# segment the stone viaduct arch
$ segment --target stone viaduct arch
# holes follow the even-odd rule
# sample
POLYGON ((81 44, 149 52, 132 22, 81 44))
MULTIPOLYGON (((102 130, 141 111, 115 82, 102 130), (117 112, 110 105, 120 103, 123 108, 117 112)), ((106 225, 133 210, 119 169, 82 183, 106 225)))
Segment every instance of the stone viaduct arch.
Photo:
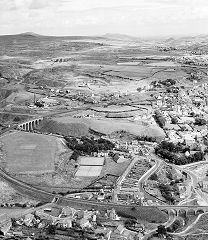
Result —
POLYGON ((165 206, 159 206, 161 207, 157 207, 162 211, 164 211, 164 212, 169 214, 174 211, 175 215, 178 216, 183 214, 188 215, 195 215, 207 212, 208 211, 208 207, 204 206, 170 206, 172 207, 168 206, 167 207, 165 206))
POLYGON ((27 122, 22 123, 18 125, 18 128, 22 130, 26 131, 30 132, 28 131, 33 131, 35 127, 39 125, 43 120, 43 117, 39 118, 27 121, 27 122))

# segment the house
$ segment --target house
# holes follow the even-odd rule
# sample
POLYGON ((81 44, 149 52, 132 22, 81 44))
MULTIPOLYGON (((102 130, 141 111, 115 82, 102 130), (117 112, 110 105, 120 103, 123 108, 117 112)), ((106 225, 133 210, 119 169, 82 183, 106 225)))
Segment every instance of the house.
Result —
POLYGON ((62 210, 62 215, 68 216, 69 217, 73 217, 75 215, 76 211, 75 209, 67 206, 68 207, 64 207, 62 210))
POLYGON ((125 229, 123 225, 121 224, 119 224, 116 230, 119 234, 122 234, 125 229))
POLYGON ((9 231, 12 226, 11 218, 7 215, 6 214, 2 214, 1 216, 0 214, 0 229, 3 234, 6 235, 8 231, 9 231))
POLYGON ((34 218, 34 215, 32 214, 27 214, 26 216, 25 214, 24 223, 26 226, 30 226, 34 218))
POLYGON ((72 219, 68 218, 66 218, 62 220, 59 222, 64 228, 71 228, 72 226, 72 219))
POLYGON ((97 216, 98 215, 94 214, 92 220, 94 222, 98 221, 97 220, 97 216))
POLYGON ((201 183, 202 188, 208 190, 208 179, 206 177, 201 183))
POLYGON ((101 194, 97 196, 97 200, 99 201, 103 201, 105 199, 105 195, 103 194, 101 194))
MULTIPOLYGON (((195 119, 192 117, 180 117, 181 122, 184 123, 188 123, 186 124, 193 123, 195 122, 195 119)), ((185 115, 185 114, 184 113, 184 115, 185 115)))
POLYGON ((77 221, 77 222, 80 226, 82 228, 91 228, 92 226, 89 221, 88 219, 83 218, 77 221))
POLYGON ((76 214, 78 219, 82 219, 84 216, 84 211, 82 210, 78 211, 76 214))
POLYGON ((108 155, 108 151, 104 151, 106 150, 102 151, 99 151, 98 153, 98 157, 107 157, 108 155))
POLYGON ((111 220, 120 220, 120 219, 117 215, 115 209, 112 209, 111 211, 110 209, 108 213, 111 220))
POLYGON ((195 142, 195 140, 191 135, 187 134, 183 136, 185 137, 184 138, 186 145, 190 146, 194 144, 195 142))

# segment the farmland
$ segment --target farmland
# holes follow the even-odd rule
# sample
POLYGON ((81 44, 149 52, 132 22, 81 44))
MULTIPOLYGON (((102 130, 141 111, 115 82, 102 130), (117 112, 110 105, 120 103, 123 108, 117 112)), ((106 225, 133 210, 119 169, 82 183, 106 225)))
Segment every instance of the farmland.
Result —
POLYGON ((114 120, 115 124, 112 125, 112 120, 110 119, 92 119, 80 118, 76 119, 69 117, 62 117, 60 118, 54 118, 53 120, 58 122, 62 124, 74 124, 78 124, 86 126, 89 128, 93 129, 94 131, 99 132, 106 135, 114 132, 123 130, 137 136, 143 136, 145 135, 158 138, 164 138, 164 134, 162 130, 155 124, 150 125, 146 125, 146 126, 141 123, 137 123, 131 122, 127 120, 120 120, 116 119, 114 120))

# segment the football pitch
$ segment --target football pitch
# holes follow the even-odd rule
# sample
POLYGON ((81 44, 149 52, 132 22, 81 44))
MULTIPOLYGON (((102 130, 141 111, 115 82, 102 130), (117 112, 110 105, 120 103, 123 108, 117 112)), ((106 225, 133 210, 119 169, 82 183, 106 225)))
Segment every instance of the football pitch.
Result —
POLYGON ((58 139, 56 137, 30 133, 26 132, 18 132, 2 137, 1 140, 3 142, 6 153, 6 167, 9 172, 18 173, 37 173, 54 172, 54 163, 56 155, 56 152, 58 148, 57 143, 58 139))

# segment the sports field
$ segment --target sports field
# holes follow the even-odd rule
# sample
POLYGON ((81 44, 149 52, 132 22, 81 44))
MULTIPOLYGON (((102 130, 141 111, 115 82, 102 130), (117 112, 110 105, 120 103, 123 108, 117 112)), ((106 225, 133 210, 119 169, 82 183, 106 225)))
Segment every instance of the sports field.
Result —
POLYGON ((104 164, 104 157, 81 157, 80 161, 80 165, 85 166, 103 166, 104 164))
POLYGON ((102 167, 104 166, 80 166, 78 170, 75 175, 77 177, 95 177, 99 176, 102 170, 102 167))
POLYGON ((3 142, 6 153, 6 157, 7 171, 15 173, 37 173, 54 172, 54 164, 57 153, 57 151, 61 151, 59 141, 61 141, 57 138, 52 136, 47 136, 38 134, 34 134, 25 132, 18 132, 2 137, 1 140, 3 142))

